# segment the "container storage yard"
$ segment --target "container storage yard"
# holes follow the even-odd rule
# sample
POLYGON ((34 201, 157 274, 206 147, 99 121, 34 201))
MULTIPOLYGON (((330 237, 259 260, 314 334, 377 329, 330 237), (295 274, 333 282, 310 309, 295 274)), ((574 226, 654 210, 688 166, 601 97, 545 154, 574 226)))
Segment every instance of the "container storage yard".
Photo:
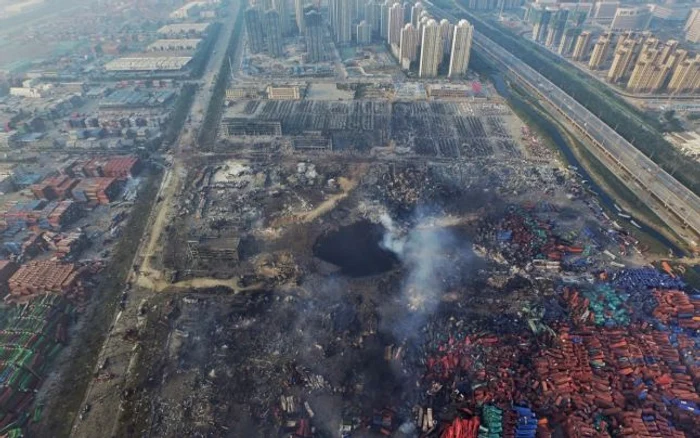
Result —
POLYGON ((86 154, 80 157, 46 155, 40 163, 29 163, 12 171, 32 182, 0 196, 0 292, 3 304, 0 310, 0 435, 20 437, 32 425, 41 421, 46 404, 45 391, 55 390, 55 383, 46 387, 46 382, 55 382, 76 353, 65 353, 74 326, 81 323, 85 313, 105 299, 99 282, 117 238, 121 236, 131 214, 131 206, 137 197, 142 178, 152 171, 135 155, 105 155, 93 156, 86 154))
POLYGON ((37 421, 41 415, 41 405, 31 409, 36 390, 50 369, 51 362, 55 359, 66 342, 68 327, 74 317, 74 309, 65 299, 53 294, 45 294, 26 304, 12 308, 3 318, 0 329, 0 428, 7 431, 16 430, 13 426, 17 426, 32 420, 37 421))
MULTIPOLYGON (((182 6, 133 1, 95 3, 58 1, 26 3, 31 7, 10 17, 0 17, 0 143, 2 155, 0 174, 0 397, 0 437, 69 437, 72 422, 88 417, 91 408, 81 405, 88 383, 113 380, 107 359, 95 370, 98 350, 109 328, 115 309, 125 309, 130 298, 128 275, 136 270, 134 255, 142 241, 163 171, 169 166, 167 155, 188 120, 194 92, 217 75, 209 67, 209 58, 222 56, 240 6, 239 2, 203 2, 195 9, 182 8, 186 16, 169 15, 182 6)), ((123 335, 124 339, 136 339, 134 330, 123 335)), ((91 436, 108 436, 105 428, 91 436)))

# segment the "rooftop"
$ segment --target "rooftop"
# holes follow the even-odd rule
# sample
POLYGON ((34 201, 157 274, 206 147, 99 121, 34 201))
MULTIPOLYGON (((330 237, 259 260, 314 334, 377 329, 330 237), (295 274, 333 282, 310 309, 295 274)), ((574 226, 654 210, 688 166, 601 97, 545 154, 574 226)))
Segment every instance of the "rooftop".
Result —
POLYGON ((192 56, 170 56, 166 57, 152 56, 135 57, 131 56, 116 59, 106 64, 104 68, 108 71, 152 71, 156 70, 167 71, 177 71, 183 68, 192 60, 192 56))
POLYGON ((207 22, 203 23, 185 23, 169 24, 164 26, 160 28, 157 32, 162 35, 169 35, 183 33, 203 33, 210 27, 210 23, 207 22))

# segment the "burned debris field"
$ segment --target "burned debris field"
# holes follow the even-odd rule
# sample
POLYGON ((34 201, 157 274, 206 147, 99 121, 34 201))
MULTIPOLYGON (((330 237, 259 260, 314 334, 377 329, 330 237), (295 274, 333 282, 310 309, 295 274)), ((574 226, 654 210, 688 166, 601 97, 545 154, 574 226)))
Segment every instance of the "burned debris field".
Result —
MULTIPOLYGON (((217 150, 224 151, 241 142, 237 136, 243 135, 271 139, 280 135, 291 138, 292 147, 296 150, 322 149, 343 150, 353 149, 367 151, 373 147, 390 141, 398 147, 409 148, 419 155, 443 158, 462 158, 475 160, 489 158, 502 158, 513 159, 522 158, 524 151, 517 144, 517 120, 509 108, 502 103, 480 102, 393 102, 368 100, 364 101, 331 102, 325 101, 270 101, 249 100, 232 103, 226 110, 221 126, 222 139, 217 150)), ((538 151, 532 150, 524 152, 531 156, 537 155, 538 151)))
POLYGON ((563 164, 550 141, 523 123, 491 86, 478 99, 430 85, 430 98, 422 86, 383 86, 371 97, 358 97, 350 86, 312 82, 307 91, 295 86, 270 87, 267 100, 238 83, 226 98, 215 140, 198 149, 184 146, 166 167, 149 225, 102 353, 73 436, 91 438, 108 423, 113 437, 358 438, 370 437, 431 438, 693 436, 700 425, 696 333, 700 326, 700 295, 688 282, 682 265, 665 263, 647 245, 640 224, 575 167, 563 164), (275 98, 274 90, 295 93, 275 98))
MULTIPOLYGON (((497 166, 483 166, 478 159, 452 162, 331 155, 278 155, 264 159, 239 153, 193 159, 174 193, 169 225, 163 229, 162 255, 150 257, 150 269, 168 279, 156 294, 145 295, 138 307, 138 325, 132 367, 119 400, 118 436, 319 437, 640 436, 662 430, 677 436, 692 436, 698 421, 690 409, 698 402, 693 380, 696 370, 692 333, 698 321, 685 315, 700 307, 700 302, 677 273, 648 267, 637 241, 610 218, 573 171, 541 159, 505 160, 497 166)), ((530 144, 520 139, 517 157, 531 156, 530 144)), ((498 123, 483 129, 501 130, 498 123)))

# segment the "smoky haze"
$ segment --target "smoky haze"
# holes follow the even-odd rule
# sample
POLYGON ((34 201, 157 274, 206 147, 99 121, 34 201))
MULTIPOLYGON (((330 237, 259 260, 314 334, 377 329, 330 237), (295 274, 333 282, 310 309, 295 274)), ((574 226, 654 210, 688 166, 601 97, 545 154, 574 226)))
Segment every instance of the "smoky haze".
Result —
POLYGON ((474 255, 469 240, 458 234, 453 228, 436 226, 434 216, 419 214, 412 224, 404 228, 398 226, 389 214, 384 214, 379 218, 386 231, 381 244, 384 248, 395 253, 403 265, 405 272, 399 297, 400 314, 389 317, 391 330, 398 339, 404 339, 416 334, 429 316, 435 312, 444 294, 448 291, 473 270, 474 255))

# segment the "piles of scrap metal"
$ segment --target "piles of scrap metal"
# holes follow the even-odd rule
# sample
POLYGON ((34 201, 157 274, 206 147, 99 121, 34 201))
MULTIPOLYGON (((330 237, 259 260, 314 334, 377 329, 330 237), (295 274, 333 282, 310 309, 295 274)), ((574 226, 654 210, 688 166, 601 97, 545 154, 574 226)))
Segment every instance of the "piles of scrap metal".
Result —
POLYGON ((476 239, 476 243, 494 246, 499 249, 508 261, 518 266, 525 266, 535 260, 552 262, 558 264, 564 261, 568 264, 576 264, 589 254, 584 247, 574 245, 567 239, 554 233, 554 221, 540 219, 526 210, 517 206, 510 206, 505 216, 499 221, 486 220, 481 223, 476 239))
POLYGON ((676 290, 670 290, 654 289, 653 295, 658 305, 653 312, 653 316, 664 324, 674 323, 682 328, 694 330, 700 329, 700 295, 689 295, 682 291, 676 290))
POLYGON ((311 420, 315 414, 307 400, 301 404, 299 399, 293 396, 283 395, 280 398, 280 415, 282 418, 282 432, 285 437, 294 438, 309 438, 313 437, 314 429, 311 424, 311 420))
POLYGON ((421 412, 431 414, 432 421, 425 422, 425 414, 416 419, 416 426, 427 436, 458 438, 502 436, 549 436, 549 423, 560 426, 568 437, 646 436, 675 437, 691 436, 700 426, 700 337, 696 332, 700 297, 680 290, 645 290, 659 305, 634 319, 629 316, 641 309, 627 305, 625 297, 632 293, 630 280, 645 288, 659 284, 652 279, 670 279, 645 272, 619 277, 623 283, 599 281, 582 292, 569 288, 562 288, 563 305, 568 311, 552 324, 552 330, 533 334, 470 332, 464 324, 430 324, 421 361, 425 370, 420 384, 425 394, 421 403, 421 412), (522 426, 514 435, 510 433, 514 424, 522 426))

